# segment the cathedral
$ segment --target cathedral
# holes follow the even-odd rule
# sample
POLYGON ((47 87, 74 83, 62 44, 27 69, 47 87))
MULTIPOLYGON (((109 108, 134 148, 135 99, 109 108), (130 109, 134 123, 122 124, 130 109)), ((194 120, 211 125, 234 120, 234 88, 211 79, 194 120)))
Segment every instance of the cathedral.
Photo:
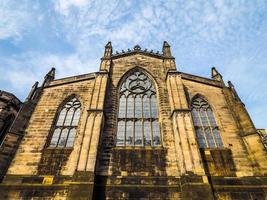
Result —
POLYGON ((99 71, 92 73, 58 79, 55 78, 55 71, 54 67, 46 74, 42 83, 35 83, 24 102, 22 102, 12 94, 0 90, 0 199, 40 199, 123 200, 267 200, 267 137, 264 129, 256 129, 245 107, 233 85, 230 81, 226 84, 216 68, 211 68, 211 78, 202 77, 178 71, 169 44, 165 41, 162 48, 162 52, 143 49, 137 44, 134 48, 119 52, 114 52, 110 41, 106 44, 99 71))

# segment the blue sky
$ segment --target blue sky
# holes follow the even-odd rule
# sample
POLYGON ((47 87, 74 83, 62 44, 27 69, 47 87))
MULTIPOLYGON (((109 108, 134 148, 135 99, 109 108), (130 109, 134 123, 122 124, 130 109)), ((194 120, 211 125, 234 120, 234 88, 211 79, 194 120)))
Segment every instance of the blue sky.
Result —
POLYGON ((101 56, 103 55, 104 45, 111 39, 115 51, 132 48, 136 43, 147 49, 161 50, 163 41, 167 40, 171 46, 173 54, 176 58, 177 70, 210 78, 210 68, 215 65, 222 74, 225 81, 232 80, 241 98, 245 104, 257 128, 267 128, 267 85, 267 0, 238 0, 226 1, 218 0, 214 1, 202 0, 195 1, 125 0, 58 0, 32 1, 0 0, 0 89, 12 92, 23 100, 26 96, 32 85, 36 80, 41 82, 45 74, 52 66, 56 67, 57 78, 98 71, 101 56))

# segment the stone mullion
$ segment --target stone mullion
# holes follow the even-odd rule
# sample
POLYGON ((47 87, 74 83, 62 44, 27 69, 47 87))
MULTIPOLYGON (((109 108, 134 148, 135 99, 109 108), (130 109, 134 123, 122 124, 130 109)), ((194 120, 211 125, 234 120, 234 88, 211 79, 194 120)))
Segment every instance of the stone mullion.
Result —
MULTIPOLYGON (((67 115, 69 111, 68 109, 67 112, 66 112, 64 120, 62 124, 60 132, 56 146, 57 148, 58 146, 58 144, 60 140, 62 132, 65 126, 64 127, 65 123, 66 120, 67 116, 67 115)), ((53 131, 53 133, 54 135, 55 128, 53 131)), ((60 113, 61 112, 63 109, 61 109, 61 110, 60 113)), ((60 114, 59 112, 59 116, 60 116, 60 114)), ((52 136, 53 138, 53 134, 52 136)), ((56 122, 57 124, 57 121, 56 122)))
MULTIPOLYGON (((144 137, 145 139, 144 134, 144 121, 143 108, 143 98, 140 94, 141 102, 141 116, 143 125, 142 123, 143 140, 144 140, 144 137)), ((145 141, 144 141, 144 145, 145 145, 145 141)))
POLYGON ((133 104, 133 113, 134 117, 133 115, 134 123, 134 130, 133 134, 134 142, 134 147, 135 145, 135 125, 136 121, 135 114, 135 98, 132 99, 134 99, 133 104))
MULTIPOLYGON (((71 129, 75 127, 73 126, 72 125, 72 124, 75 114, 77 110, 78 109, 74 109, 74 110, 70 124, 70 126, 68 128, 68 132, 66 141, 64 146, 66 147, 68 141, 69 135, 71 129)), ((72 107, 71 106, 71 108, 72 108, 72 107)))
POLYGON ((209 145, 206 135, 205 129, 203 125, 202 120, 200 113, 200 110, 197 110, 198 115, 200 123, 201 123, 201 128, 203 132, 205 141, 206 143, 206 147, 209 147, 209 145))
MULTIPOLYGON (((126 128, 127 123, 128 120, 127 119, 128 105, 128 98, 129 94, 127 97, 125 95, 125 103, 126 101, 125 105, 126 103, 125 108, 126 106, 125 115, 124 121, 125 125, 124 129, 125 127, 124 136, 124 147, 126 144, 126 137, 127 131, 126 133, 127 127, 126 128)), ((118 126, 118 122, 117 125, 118 126)), ((116 128, 118 129, 118 127, 116 128)))
POLYGON ((207 110, 205 110, 205 112, 209 126, 210 132, 211 130, 212 137, 214 141, 215 147, 218 147, 217 141, 215 139, 213 129, 211 125, 210 120, 207 114, 207 110))
MULTIPOLYGON (((153 147, 154 145, 154 129, 153 125, 154 119, 151 117, 153 117, 152 114, 151 100, 153 95, 152 94, 149 98, 149 106, 150 116, 148 117, 150 117, 151 131, 152 138, 151 143, 153 147)), ((161 137, 161 134, 160 135, 161 137)))
MULTIPOLYGON (((123 146, 127 145, 126 144, 126 140, 127 136, 126 138, 127 130, 127 126, 126 128, 127 124, 127 119, 123 119, 119 121, 123 121, 124 123, 124 134, 123 132, 124 136, 124 139, 123 144, 124 142, 123 146)), ((118 129, 118 122, 117 124, 117 129, 118 129)), ((118 131, 118 130, 117 130, 117 131, 118 131)))

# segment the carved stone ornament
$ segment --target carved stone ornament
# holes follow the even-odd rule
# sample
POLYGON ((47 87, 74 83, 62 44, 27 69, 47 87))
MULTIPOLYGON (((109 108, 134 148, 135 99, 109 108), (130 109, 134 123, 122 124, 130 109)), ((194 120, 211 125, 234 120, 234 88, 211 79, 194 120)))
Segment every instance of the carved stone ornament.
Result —
POLYGON ((138 45, 135 45, 134 48, 135 51, 140 51, 141 49, 142 48, 138 45))
POLYGON ((133 93, 138 94, 147 92, 150 90, 151 93, 155 93, 155 89, 152 87, 153 85, 150 79, 143 73, 139 71, 136 71, 129 77, 127 79, 124 83, 122 87, 121 93, 126 93, 127 90, 129 93, 133 93))

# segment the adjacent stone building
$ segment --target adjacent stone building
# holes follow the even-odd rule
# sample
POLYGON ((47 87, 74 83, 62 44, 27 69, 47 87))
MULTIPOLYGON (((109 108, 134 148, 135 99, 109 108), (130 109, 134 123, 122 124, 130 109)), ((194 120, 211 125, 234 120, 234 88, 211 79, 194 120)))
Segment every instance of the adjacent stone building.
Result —
POLYGON ((5 91, 0 91, 0 150, 1 154, 0 159, 0 179, 1 181, 6 172, 8 166, 12 158, 12 156, 10 156, 11 152, 16 150, 18 148, 14 147, 19 144, 16 140, 17 136, 14 135, 9 133, 8 135, 8 132, 10 128, 22 105, 20 101, 17 97, 12 94, 5 91), (5 139, 5 143, 4 145, 4 141, 5 139))
MULTIPOLYGON (((13 159, 5 173, 0 188, 1 199, 121 199, 190 199, 201 200, 218 199, 241 200, 255 199, 262 200, 267 197, 267 162, 266 151, 260 135, 249 116, 232 83, 225 84, 221 75, 214 67, 211 71, 211 78, 205 78, 177 71, 174 58, 171 53, 169 44, 164 41, 161 53, 142 49, 137 45, 132 49, 114 53, 110 41, 105 47, 104 55, 101 59, 100 69, 98 72, 59 79, 55 79, 55 68, 47 74, 41 86, 34 85, 9 131, 20 136, 17 141, 21 144, 9 156, 13 159)), ((2 145, 7 145, 5 138, 2 145)), ((4 153, 0 152, 0 159, 4 153)))

